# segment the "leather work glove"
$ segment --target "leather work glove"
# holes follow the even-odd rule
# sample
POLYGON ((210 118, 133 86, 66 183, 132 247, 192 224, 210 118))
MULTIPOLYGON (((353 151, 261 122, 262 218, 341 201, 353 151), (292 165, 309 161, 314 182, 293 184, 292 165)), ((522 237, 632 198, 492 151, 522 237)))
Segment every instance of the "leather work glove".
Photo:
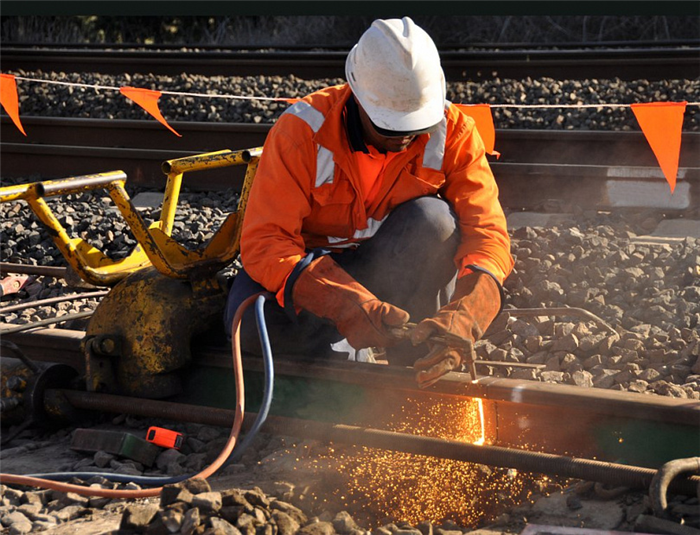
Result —
POLYGON ((499 285, 491 275, 481 271, 473 271, 457 280, 454 294, 451 302, 440 309, 435 316, 421 321, 409 335, 414 346, 427 341, 431 350, 429 354, 413 363, 417 371, 416 380, 421 388, 428 387, 450 371, 459 370, 464 361, 474 361, 473 343, 480 338, 501 310, 501 290, 499 285), (449 345, 430 341, 430 337, 438 337, 441 335, 463 340, 464 344, 449 345))
POLYGON ((314 261, 303 270, 294 284, 292 292, 294 304, 318 316, 331 320, 342 335, 346 337, 351 346, 358 350, 367 347, 391 347, 400 341, 390 333, 389 328, 404 325, 410 317, 406 311, 380 300, 351 276, 330 257, 326 255, 314 261))

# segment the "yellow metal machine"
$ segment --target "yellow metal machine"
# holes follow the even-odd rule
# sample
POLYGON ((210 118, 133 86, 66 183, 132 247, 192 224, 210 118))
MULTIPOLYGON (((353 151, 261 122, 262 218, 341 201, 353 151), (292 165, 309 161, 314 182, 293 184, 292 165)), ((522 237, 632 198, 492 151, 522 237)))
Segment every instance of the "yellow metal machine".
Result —
POLYGON ((224 150, 164 162, 162 168, 167 177, 160 219, 147 226, 136 210, 125 189, 126 174, 119 171, 0 188, 0 202, 25 200, 44 225, 73 270, 86 281, 97 286, 114 286, 91 317, 83 344, 86 360, 87 390, 120 393, 149 398, 163 398, 180 392, 179 378, 173 372, 186 366, 190 360, 190 339, 221 319, 226 293, 216 279, 216 273, 233 261, 238 253, 243 215, 262 150, 257 148, 243 151, 224 150), (234 165, 248 165, 237 209, 229 215, 208 243, 195 250, 184 247, 171 236, 184 174, 234 165), (45 198, 98 189, 106 189, 138 242, 129 257, 113 260, 81 238, 70 237, 47 204, 45 198))

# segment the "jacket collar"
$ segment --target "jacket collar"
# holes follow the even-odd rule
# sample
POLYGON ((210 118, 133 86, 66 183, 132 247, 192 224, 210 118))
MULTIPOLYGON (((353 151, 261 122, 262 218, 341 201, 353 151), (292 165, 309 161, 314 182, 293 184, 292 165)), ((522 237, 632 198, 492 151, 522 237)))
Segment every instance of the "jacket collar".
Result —
POLYGON ((346 130, 349 142, 353 152, 357 152, 370 153, 364 140, 359 108, 355 100, 352 95, 347 99, 344 110, 346 130))

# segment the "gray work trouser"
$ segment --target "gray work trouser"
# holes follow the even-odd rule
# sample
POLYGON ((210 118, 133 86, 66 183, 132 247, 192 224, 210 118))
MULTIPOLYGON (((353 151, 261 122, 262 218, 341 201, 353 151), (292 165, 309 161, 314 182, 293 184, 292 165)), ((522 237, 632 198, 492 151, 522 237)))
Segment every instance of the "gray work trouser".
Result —
MULTIPOLYGON (((356 248, 332 254, 333 259, 359 282, 380 299, 403 309, 410 314, 412 323, 433 315, 447 301, 453 292, 457 271, 453 261, 460 240, 456 217, 448 204, 438 197, 422 197, 407 202, 395 208, 374 236, 356 248)), ((265 303, 265 317, 273 354, 311 358, 348 358, 348 354, 334 352, 330 346, 344 338, 331 323, 304 310, 293 321, 274 299, 265 303)), ((224 318, 226 331, 230 338, 232 320, 237 309, 246 298, 265 289, 242 270, 236 276, 230 291, 224 318)), ((262 353, 254 316, 254 305, 245 312, 241 327, 241 347, 244 352, 261 355, 262 353)), ((424 346, 415 348, 407 341, 387 350, 387 357, 390 363, 411 365, 415 359, 425 355, 428 349, 424 346)))

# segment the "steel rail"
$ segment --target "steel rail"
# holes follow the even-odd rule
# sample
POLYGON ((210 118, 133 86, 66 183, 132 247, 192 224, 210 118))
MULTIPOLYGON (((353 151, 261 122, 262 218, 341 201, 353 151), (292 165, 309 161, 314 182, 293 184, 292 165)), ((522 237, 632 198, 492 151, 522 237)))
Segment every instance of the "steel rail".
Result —
MULTIPOLYGON (((540 209, 545 203, 558 202, 563 212, 570 206, 593 210, 611 208, 657 207, 672 211, 693 208, 700 198, 700 167, 679 167, 679 187, 672 198, 665 199, 668 186, 661 170, 656 166, 628 166, 490 161, 499 188, 501 204, 507 209, 540 209), (648 184, 651 190, 640 189, 639 183, 648 184)), ((128 182, 133 186, 149 188, 164 188, 166 179, 160 171, 160 163, 166 160, 201 154, 196 151, 159 150, 2 143, 3 171, 7 170, 9 176, 27 175, 27 169, 42 175, 56 176, 60 169, 66 170, 62 175, 89 173, 97 169, 120 169, 129 177, 134 177, 128 182)), ((205 191, 231 189, 241 190, 243 170, 213 169, 185 185, 193 191, 205 191)))
MULTIPOLYGON (((211 152, 215 150, 254 147, 262 146, 272 124, 177 121, 169 122, 183 137, 175 137, 155 121, 144 120, 22 116, 22 122, 30 137, 23 136, 8 116, 1 116, 0 123, 2 144, 65 146, 106 148, 113 147, 137 149, 141 151, 161 151, 165 153, 211 152)), ((580 164, 592 163, 591 154, 595 154, 595 164, 610 166, 659 166, 642 131, 614 131, 527 129, 496 129, 496 148, 502 156, 493 162, 580 164)), ((679 162, 680 168, 700 166, 700 132, 683 132, 679 162)), ((13 164, 4 153, 3 176, 10 177, 15 173, 13 164)), ((3 152, 12 153, 3 148, 3 152)))
MULTIPOLYGON (((335 51, 346 52, 353 46, 355 42, 313 43, 288 43, 281 45, 273 43, 259 43, 252 45, 240 44, 232 45, 203 43, 187 47, 176 43, 165 43, 149 44, 132 42, 128 43, 105 43, 22 41, 7 41, 2 45, 9 49, 25 50, 35 48, 43 48, 49 50, 73 49, 78 50, 116 50, 177 51, 182 52, 183 50, 268 52, 272 51, 323 52, 335 51)), ((438 49, 446 51, 455 50, 549 50, 555 52, 562 50, 598 50, 603 49, 638 50, 647 48, 656 49, 673 49, 692 47, 700 47, 700 39, 643 39, 638 41, 612 40, 599 41, 525 42, 511 42, 503 43, 491 42, 459 43, 445 42, 437 43, 438 49)))
MULTIPOLYGON (((349 51, 355 42, 339 43, 275 44, 271 42, 252 45, 239 44, 232 46, 205 43, 184 47, 180 44, 170 43, 147 44, 139 43, 86 43, 80 42, 64 43, 26 42, 8 41, 3 45, 8 48, 27 49, 41 48, 51 50, 59 49, 94 50, 112 50, 183 51, 183 49, 229 52, 234 51, 250 51, 262 53, 292 51, 308 52, 349 51)), ((540 50, 556 52, 560 50, 588 50, 611 49, 629 50, 652 49, 674 49, 692 47, 700 47, 700 39, 667 39, 665 40, 641 40, 637 41, 613 40, 606 41, 534 42, 509 42, 505 43, 489 42, 472 43, 467 46, 460 43, 437 43, 438 50, 445 51, 513 50, 518 51, 540 50)))
MULTIPOLYGON (((9 72, 19 70, 94 72, 121 74, 125 72, 145 72, 164 75, 178 75, 185 71, 191 74, 216 75, 235 72, 237 76, 259 75, 281 76, 294 75, 309 79, 344 77, 344 65, 347 51, 320 51, 278 50, 254 51, 198 49, 190 51, 174 50, 82 49, 24 48, 5 46, 3 50, 3 69, 9 72)), ((493 50, 441 50, 441 62, 448 81, 500 78, 551 77, 561 79, 601 78, 646 79, 694 79, 700 72, 700 48, 691 44, 684 47, 670 48, 613 48, 545 50, 532 48, 520 50, 507 49, 493 50)))
MULTIPOLYGON (((670 460, 696 455, 700 436, 700 401, 543 382, 485 377, 473 382, 468 374, 452 372, 428 389, 418 389, 412 368, 353 362, 321 362, 305 361, 276 354, 275 374, 277 379, 272 414, 329 421, 340 424, 379 427, 376 422, 391 421, 408 406, 421 407, 425 410, 462 410, 476 398, 481 399, 484 416, 483 433, 488 442, 504 447, 520 447, 528 443, 530 449, 572 456, 596 458, 608 462, 624 459, 629 463, 654 468, 670 460)), ((224 347, 206 348, 194 339, 192 360, 187 372, 181 376, 183 393, 169 400, 181 403, 227 408, 230 398, 228 350, 224 347)), ((0 327, 0 335, 17 344, 29 359, 67 364, 79 371, 84 370, 85 358, 80 348, 84 332, 47 329, 5 336, 0 327)), ((250 381, 253 394, 262 376, 262 363, 259 358, 245 357, 246 382, 250 381)), ((255 402, 251 399, 251 407, 255 411, 255 402)))
MULTIPOLYGON (((504 378, 482 377, 474 383, 466 373, 452 372, 429 389, 419 389, 413 380, 413 370, 407 367, 387 366, 355 362, 331 362, 295 359, 282 354, 276 354, 276 369, 280 375, 294 376, 324 381, 330 380, 382 390, 389 387, 419 395, 465 398, 480 398, 522 405, 553 405, 568 410, 586 411, 591 410, 614 417, 634 417, 700 427, 700 401, 593 388, 580 388, 574 386, 504 378)), ((40 361, 65 363, 80 371, 84 364, 84 356, 79 348, 85 332, 68 329, 41 329, 28 333, 5 334, 6 330, 15 326, 0 324, 0 335, 21 346, 28 357, 40 361)), ((199 365, 217 370, 230 367, 227 348, 206 346, 200 343, 194 347, 194 359, 199 365)), ((261 359, 243 355, 244 365, 248 371, 263 372, 261 359)))
MULTIPOLYGON (((262 429, 272 433, 383 449, 427 456, 515 469, 522 471, 580 479, 636 489, 648 489, 658 470, 613 463, 489 445, 477 445, 457 441, 341 424, 336 424, 269 415, 262 429)), ((48 392, 49 398, 64 397, 74 408, 81 409, 133 414, 140 416, 167 418, 175 420, 230 427, 234 414, 232 410, 88 392, 81 392, 62 389, 48 392)), ((676 478, 668 485, 673 492, 695 496, 700 477, 691 477, 686 479, 676 478)), ((246 414, 243 427, 247 430, 246 423, 254 420, 255 414, 246 414)))

